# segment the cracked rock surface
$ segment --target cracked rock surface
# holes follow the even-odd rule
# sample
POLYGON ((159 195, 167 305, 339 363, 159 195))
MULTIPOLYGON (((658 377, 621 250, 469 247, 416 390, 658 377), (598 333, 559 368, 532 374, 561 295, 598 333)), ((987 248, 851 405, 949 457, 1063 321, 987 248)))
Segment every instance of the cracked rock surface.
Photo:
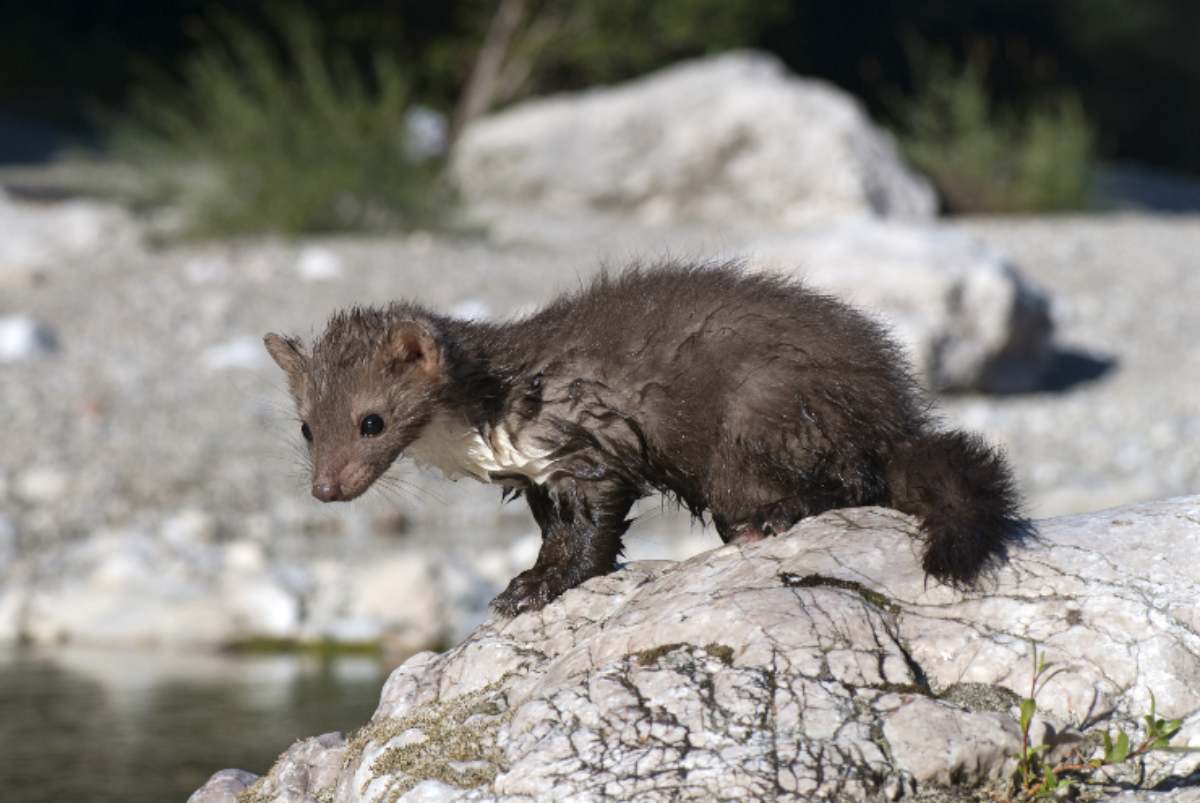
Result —
MULTIPOLYGON (((1200 744, 1200 495, 1039 522, 1039 538, 1015 550, 1010 563, 967 594, 924 581, 913 519, 877 508, 833 512, 803 522, 784 536, 747 546, 728 545, 683 561, 636 562, 571 591, 540 612, 487 622, 449 652, 417 654, 391 674, 372 722, 346 741, 330 734, 293 745, 267 776, 240 791, 223 775, 195 794, 191 803, 289 801, 696 799, 1003 799, 1021 742, 1015 705, 1031 682, 1030 638, 1062 671, 1039 694, 1035 741, 1053 733, 1091 757, 1087 733, 1121 726, 1135 736, 1153 691, 1160 716, 1184 720, 1175 744, 1200 744)), ((1140 764, 1100 774, 1083 796, 1191 800, 1200 781, 1200 755, 1153 752, 1140 764)))

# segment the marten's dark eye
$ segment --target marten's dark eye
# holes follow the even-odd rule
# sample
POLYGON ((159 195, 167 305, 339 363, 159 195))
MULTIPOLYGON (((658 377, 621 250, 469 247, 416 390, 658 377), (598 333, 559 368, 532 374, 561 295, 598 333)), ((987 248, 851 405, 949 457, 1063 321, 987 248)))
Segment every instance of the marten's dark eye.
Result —
POLYGON ((301 431, 302 435, 306 441, 312 442, 313 436, 311 430, 309 426, 306 422, 302 422, 301 431))
POLYGON ((384 421, 379 415, 371 414, 363 418, 360 425, 360 432, 363 437, 372 437, 381 433, 384 428, 384 421))

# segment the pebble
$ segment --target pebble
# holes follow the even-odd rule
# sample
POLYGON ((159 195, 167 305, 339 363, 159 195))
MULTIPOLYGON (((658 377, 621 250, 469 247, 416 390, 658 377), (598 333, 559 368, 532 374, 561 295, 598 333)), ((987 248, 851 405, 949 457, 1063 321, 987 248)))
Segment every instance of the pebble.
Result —
POLYGON ((446 116, 426 106, 414 105, 405 113, 404 126, 406 137, 405 145, 409 156, 419 160, 428 159, 442 155, 446 152, 449 141, 449 128, 446 116))
POLYGON ((344 274, 341 257, 328 248, 316 246, 310 246, 301 250, 296 263, 296 270, 301 279, 309 282, 330 281, 342 278, 344 274))
POLYGON ((163 522, 160 534, 164 541, 175 546, 180 546, 210 543, 216 539, 218 531, 218 524, 214 516, 199 510, 189 509, 175 514, 163 522))
POLYGON ((254 573, 261 572, 267 564, 265 551, 260 543, 247 539, 239 539, 224 546, 224 567, 231 571, 245 573, 254 573))
POLYGON ((299 603, 294 597, 270 581, 243 584, 239 583, 231 590, 233 609, 239 612, 242 625, 247 633, 270 637, 292 637, 296 634, 301 615, 299 603))
POLYGON ((269 364, 269 359, 260 338, 252 336, 239 336, 205 350, 200 359, 205 367, 211 371, 217 371, 235 369, 245 369, 250 370, 262 368, 269 364))
POLYGON ((0 363, 15 363, 34 359, 55 353, 59 349, 54 331, 44 324, 24 315, 0 316, 0 363))
POLYGON ((16 494, 25 501, 32 504, 47 504, 52 503, 60 499, 66 491, 68 482, 67 475, 60 469, 50 466, 36 466, 23 472, 16 478, 15 487, 16 494))

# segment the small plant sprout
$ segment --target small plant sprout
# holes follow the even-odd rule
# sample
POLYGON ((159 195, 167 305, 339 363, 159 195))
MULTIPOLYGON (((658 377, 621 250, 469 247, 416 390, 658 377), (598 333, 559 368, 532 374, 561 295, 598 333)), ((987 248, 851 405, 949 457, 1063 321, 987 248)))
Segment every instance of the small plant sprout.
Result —
MULTIPOLYGON (((1040 754, 1051 747, 1047 744, 1031 745, 1029 735, 1033 717, 1037 709, 1036 697, 1049 681, 1064 671, 1065 667, 1054 668, 1053 662, 1046 662, 1044 652, 1039 653, 1036 642, 1031 640, 1032 670, 1029 695, 1020 701, 1020 726, 1022 738, 1022 748, 1017 770, 1021 773, 1023 788, 1028 789, 1035 785, 1036 769, 1040 754)), ((1040 784, 1057 786, 1057 781, 1048 769, 1040 784)))
POLYGON ((1182 727, 1182 720, 1158 718, 1155 695, 1150 691, 1150 712, 1142 717, 1146 731, 1141 741, 1135 745, 1129 733, 1120 727, 1112 732, 1106 730, 1100 734, 1103 747, 1103 754, 1084 761, 1065 761, 1053 764, 1043 761, 1043 755, 1053 747, 1050 743, 1030 744, 1030 731, 1037 706, 1036 699, 1050 680, 1067 668, 1053 668, 1053 663, 1045 660, 1044 652, 1039 652, 1036 642, 1031 642, 1033 668, 1029 696, 1021 699, 1019 719, 1022 738, 1021 753, 1018 760, 1019 800, 1058 798, 1069 794, 1074 783, 1088 783, 1097 770, 1137 760, 1154 751, 1185 752, 1200 751, 1200 747, 1177 746, 1170 743, 1182 727))

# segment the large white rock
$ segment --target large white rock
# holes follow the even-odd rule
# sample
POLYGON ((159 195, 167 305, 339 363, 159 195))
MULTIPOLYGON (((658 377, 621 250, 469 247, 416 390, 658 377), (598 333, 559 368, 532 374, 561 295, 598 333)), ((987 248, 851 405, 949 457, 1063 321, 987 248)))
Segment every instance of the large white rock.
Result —
POLYGON ((731 217, 750 217, 764 223, 788 225, 849 214, 928 218, 936 211, 936 199, 929 183, 904 164, 890 135, 874 126, 856 99, 824 82, 791 76, 775 58, 754 52, 737 52, 681 63, 627 84, 528 101, 468 125, 454 149, 451 172, 465 199, 485 209, 514 204, 566 208, 634 211, 650 219, 697 218, 724 222, 731 217))
POLYGON ((507 559, 493 569, 497 579, 488 579, 470 561, 442 550, 390 548, 382 555, 380 543, 316 554, 318 544, 280 539, 269 547, 247 538, 220 542, 215 520, 206 512, 187 510, 168 517, 150 534, 133 529, 101 530, 82 540, 40 550, 28 570, 14 558, 16 540, 0 513, 0 645, 24 639, 39 644, 69 643, 92 646, 123 647, 147 645, 208 648, 261 639, 307 642, 378 643, 394 654, 405 655, 456 641, 484 620, 488 603, 508 578, 533 562, 529 555, 519 564, 507 559))
MULTIPOLYGON (((1160 717, 1183 719, 1175 744, 1200 744, 1200 496, 1039 522, 1040 538, 1013 550, 1012 560, 975 592, 961 593, 925 580, 913 520, 881 508, 834 512, 803 522, 785 536, 748 546, 727 545, 683 562, 640 562, 572 590, 541 612, 485 624, 452 651, 416 655, 391 674, 372 722, 345 743, 327 736, 297 744, 247 794, 255 801, 706 799, 859 800, 1005 798, 1021 745, 1016 702, 1030 688, 1032 640, 1061 669, 1041 690, 1035 736, 1125 728, 1137 739, 1153 691, 1160 717)), ((1105 770, 1092 794, 1137 788, 1139 800, 1183 800, 1173 792, 1148 791, 1162 780, 1194 778, 1200 764, 1196 753, 1154 752, 1135 765, 1105 770)), ((1100 748, 1084 742, 1084 759, 1100 748)))
POLYGON ((93 257, 100 251, 108 251, 136 243, 141 235, 129 215, 119 205, 87 201, 72 201, 50 204, 23 203, 11 199, 0 188, 0 277, 0 289, 27 286, 45 278, 57 268, 60 263, 93 257))
POLYGON ((847 222, 764 238, 743 249, 751 265, 791 274, 812 285, 877 314, 906 347, 922 379, 935 391, 1027 392, 1039 388, 1054 360, 1053 328, 1048 297, 1024 277, 1009 259, 978 239, 945 226, 865 220, 847 222))
POLYGON ((234 769, 227 769, 216 773, 199 789, 189 796, 187 803, 236 803, 241 792, 255 781, 257 776, 246 771, 234 769))

